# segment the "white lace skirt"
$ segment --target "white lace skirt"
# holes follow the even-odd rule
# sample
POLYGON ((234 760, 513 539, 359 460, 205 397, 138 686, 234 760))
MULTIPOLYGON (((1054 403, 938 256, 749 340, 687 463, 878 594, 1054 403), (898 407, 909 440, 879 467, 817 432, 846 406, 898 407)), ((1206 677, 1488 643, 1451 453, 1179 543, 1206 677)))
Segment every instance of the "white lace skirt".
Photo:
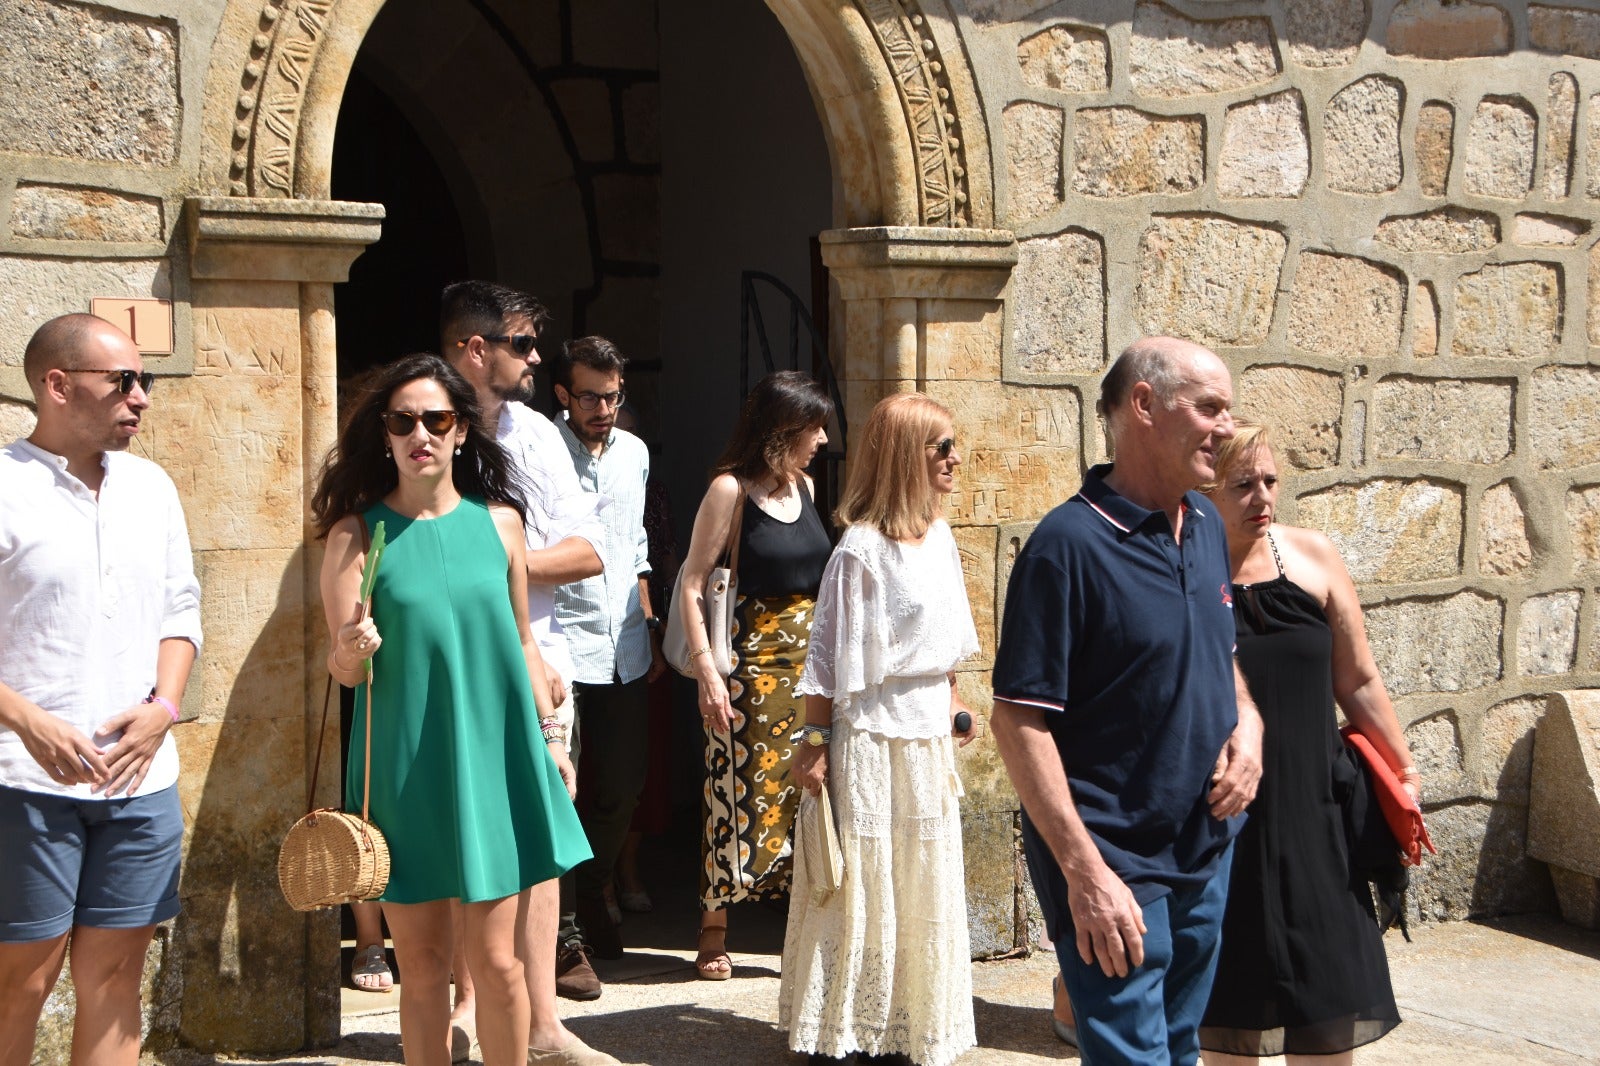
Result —
POLYGON ((782 965, 779 1018, 794 1051, 842 1058, 855 1052, 908 1055, 919 1066, 946 1066, 975 1043, 971 985, 971 966, 958 798, 961 792, 951 738, 894 739, 854 729, 835 720, 830 748, 830 792, 844 860, 843 888, 817 904, 797 860, 782 965))

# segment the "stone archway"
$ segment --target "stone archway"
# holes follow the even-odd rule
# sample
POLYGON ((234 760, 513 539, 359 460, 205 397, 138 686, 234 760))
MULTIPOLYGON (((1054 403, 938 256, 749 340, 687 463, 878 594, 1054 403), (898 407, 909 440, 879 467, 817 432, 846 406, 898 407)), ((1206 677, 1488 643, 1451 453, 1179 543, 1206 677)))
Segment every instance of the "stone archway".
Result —
MULTIPOLYGON (((944 0, 855 0, 854 4, 814 0, 767 0, 795 46, 823 116, 836 176, 836 225, 845 228, 872 226, 988 227, 994 218, 988 143, 972 77, 944 0)), ((207 80, 204 121, 209 132, 201 162, 202 186, 233 197, 322 201, 328 197, 333 134, 340 96, 361 41, 384 0, 234 0, 226 17, 207 80)))
MULTIPOLYGON (((382 207, 330 200, 333 136, 346 80, 383 0, 230 0, 212 50, 203 103, 199 190, 185 205, 197 368, 191 390, 281 425, 272 498, 253 499, 250 485, 214 486, 217 508, 261 513, 246 539, 200 544, 215 560, 203 579, 225 585, 254 582, 247 607, 208 643, 210 724, 186 749, 193 833, 185 884, 188 911, 181 937, 181 1041, 195 1047, 288 1050, 338 1037, 337 924, 332 912, 312 916, 288 937, 266 850, 299 808, 317 730, 322 631, 317 608, 318 545, 294 504, 304 500, 335 429, 335 285, 381 229, 382 207), (271 786, 252 791, 240 773, 271 786), (282 683, 291 675, 308 678, 305 687, 282 683)), ((834 229, 823 235, 823 255, 834 281, 835 362, 855 424, 882 393, 941 376, 946 351, 981 331, 998 375, 1002 293, 1017 255, 1011 234, 993 230, 993 189, 985 124, 952 14, 942 0, 768 0, 800 59, 825 131, 833 172, 834 229)), ((336 802, 336 774, 323 773, 318 803, 336 802)), ((336 727, 321 737, 337 751, 336 727)))

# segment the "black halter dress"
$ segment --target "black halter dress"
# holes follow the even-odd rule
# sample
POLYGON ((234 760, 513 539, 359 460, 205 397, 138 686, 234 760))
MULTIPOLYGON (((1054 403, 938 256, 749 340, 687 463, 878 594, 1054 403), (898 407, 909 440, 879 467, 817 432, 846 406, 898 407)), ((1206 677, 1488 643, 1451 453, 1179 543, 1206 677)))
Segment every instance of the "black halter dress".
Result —
POLYGON ((1217 973, 1200 1033, 1203 1049, 1248 1056, 1334 1054, 1374 1041, 1399 1024, 1385 953, 1366 882, 1352 877, 1340 807, 1334 797, 1334 765, 1342 753, 1332 692, 1332 633, 1317 600, 1286 577, 1271 539, 1278 577, 1251 585, 1233 585, 1238 661, 1265 722, 1264 773, 1246 825, 1236 842, 1217 973))

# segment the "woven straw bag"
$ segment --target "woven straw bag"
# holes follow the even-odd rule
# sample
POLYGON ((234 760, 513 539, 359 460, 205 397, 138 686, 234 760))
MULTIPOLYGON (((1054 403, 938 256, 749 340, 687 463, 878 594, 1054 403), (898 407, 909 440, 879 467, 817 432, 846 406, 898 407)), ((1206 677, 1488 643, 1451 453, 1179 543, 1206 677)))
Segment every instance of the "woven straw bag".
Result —
MULTIPOLYGON (((366 689, 366 724, 363 804, 360 815, 334 808, 314 808, 316 786, 334 681, 330 674, 325 692, 322 721, 307 801, 308 812, 292 826, 281 845, 278 863, 279 884, 286 900, 298 912, 378 898, 386 888, 390 871, 390 852, 382 832, 368 820, 371 776, 372 677, 369 665, 366 689)), ((360 525, 365 549, 371 549, 364 522, 360 525)))
MULTIPOLYGON (((314 808, 296 822, 288 832, 279 851, 278 870, 280 887, 289 905, 299 912, 377 898, 387 886, 390 869, 390 856, 387 842, 380 830, 368 820, 371 742, 371 683, 367 687, 366 767, 362 813, 358 815, 335 808, 314 808)), ((314 797, 329 699, 325 698, 323 730, 319 735, 317 759, 314 765, 310 794, 314 797)), ((327 695, 331 698, 332 680, 330 676, 327 695)))

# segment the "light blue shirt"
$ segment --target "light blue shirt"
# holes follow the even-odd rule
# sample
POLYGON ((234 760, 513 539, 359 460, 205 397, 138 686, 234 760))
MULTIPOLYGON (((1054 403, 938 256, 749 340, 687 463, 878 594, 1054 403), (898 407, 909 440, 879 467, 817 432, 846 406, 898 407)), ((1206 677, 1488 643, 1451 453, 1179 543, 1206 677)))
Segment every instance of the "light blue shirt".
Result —
POLYGON ((651 665, 651 647, 640 598, 638 576, 649 573, 647 540, 643 520, 649 465, 648 448, 636 435, 615 428, 597 457, 573 433, 564 417, 555 420, 585 492, 604 495, 612 501, 599 517, 606 530, 601 554, 604 565, 602 574, 556 588, 556 614, 566 638, 575 668, 575 679, 586 684, 609 684, 616 680, 628 682, 644 675, 651 665))

